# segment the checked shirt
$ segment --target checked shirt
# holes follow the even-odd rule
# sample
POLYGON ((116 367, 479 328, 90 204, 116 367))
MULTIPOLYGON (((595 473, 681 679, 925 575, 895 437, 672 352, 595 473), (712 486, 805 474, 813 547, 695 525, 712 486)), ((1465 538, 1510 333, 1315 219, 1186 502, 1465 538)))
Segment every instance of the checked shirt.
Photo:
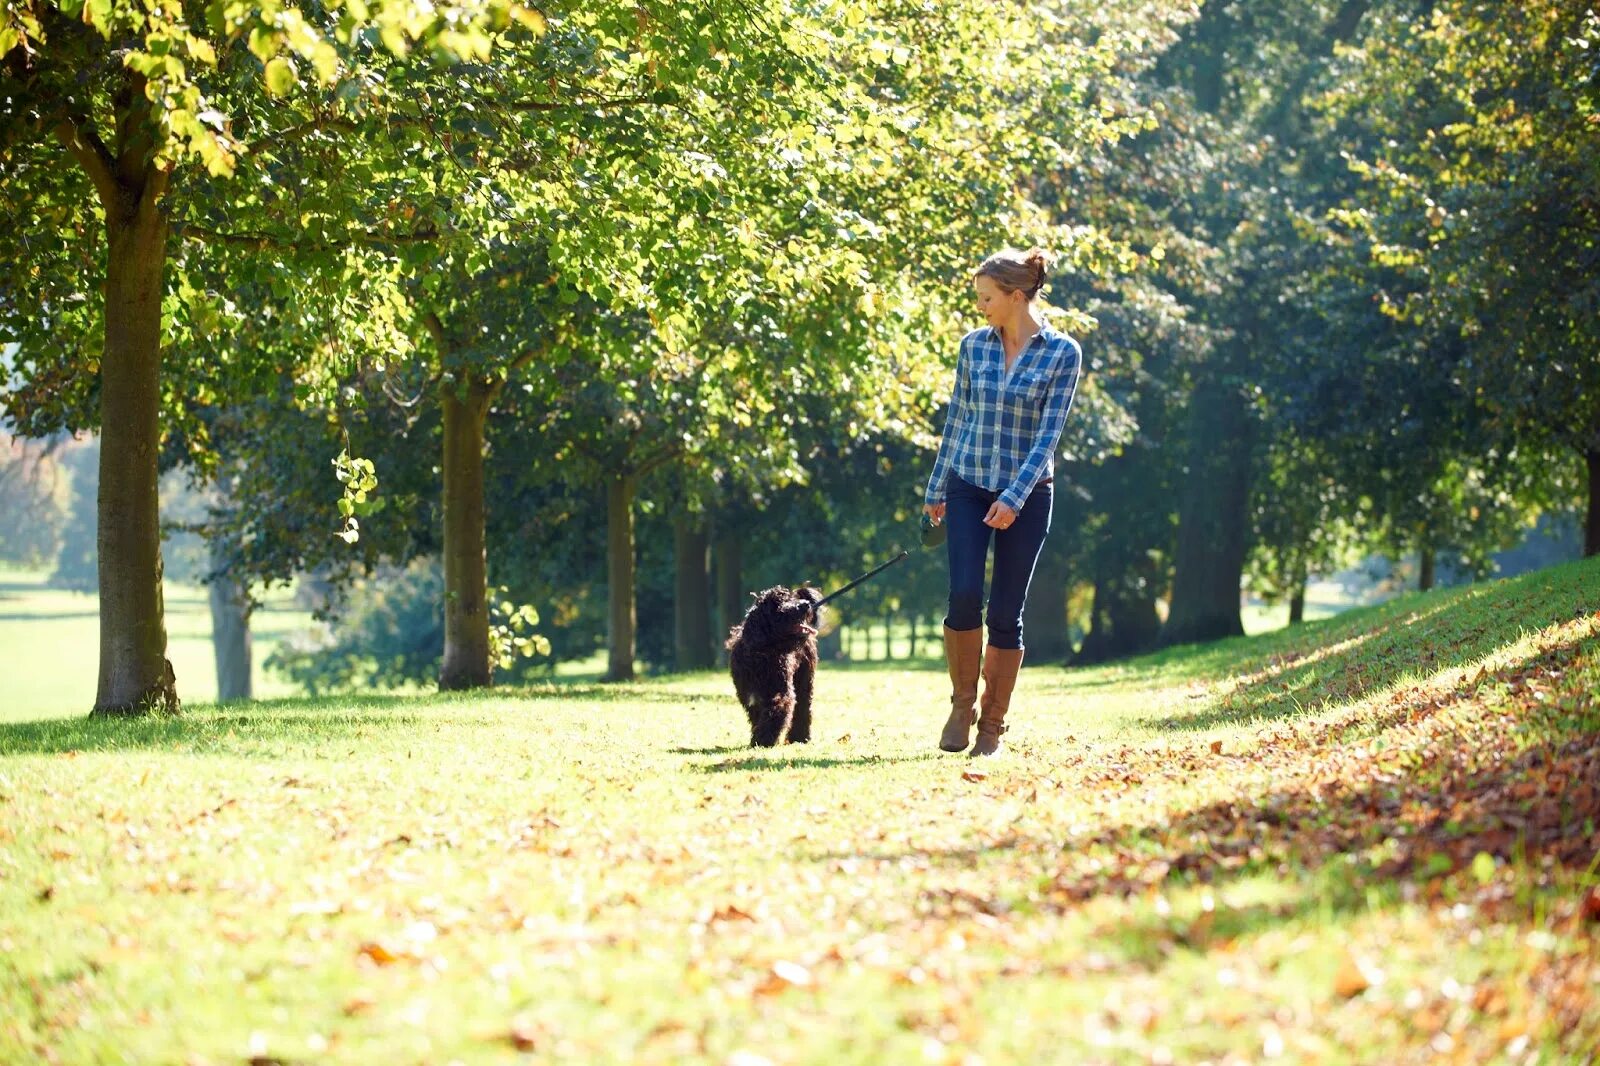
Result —
POLYGON ((944 502, 949 476, 953 473, 984 489, 999 493, 998 501, 1018 512, 1041 479, 1053 475, 1053 458, 1075 391, 1081 363, 1081 349, 1072 338, 1046 324, 1028 343, 1007 372, 999 330, 986 326, 966 334, 960 345, 955 382, 944 431, 924 500, 930 505, 944 502))

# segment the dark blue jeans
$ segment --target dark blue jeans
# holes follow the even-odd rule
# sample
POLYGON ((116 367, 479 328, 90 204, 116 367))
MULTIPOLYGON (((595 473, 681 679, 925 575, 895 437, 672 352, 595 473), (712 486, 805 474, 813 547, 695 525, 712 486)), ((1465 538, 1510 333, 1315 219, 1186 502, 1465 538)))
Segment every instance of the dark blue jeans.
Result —
POLYGON ((1053 507, 1053 486, 1046 483, 1035 487, 1010 527, 999 531, 982 522, 998 495, 951 474, 946 493, 946 522, 950 581, 949 609, 944 624, 954 631, 976 630, 983 621, 985 565, 992 535, 994 546, 993 574, 987 606, 988 643, 998 648, 1022 649, 1023 610, 1035 565, 1050 527, 1053 507))

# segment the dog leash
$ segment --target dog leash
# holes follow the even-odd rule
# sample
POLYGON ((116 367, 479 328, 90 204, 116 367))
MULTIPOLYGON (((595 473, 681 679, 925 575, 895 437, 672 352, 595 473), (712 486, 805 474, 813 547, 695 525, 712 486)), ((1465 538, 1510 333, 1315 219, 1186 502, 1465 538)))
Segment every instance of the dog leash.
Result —
POLYGON ((879 573, 890 566, 908 557, 910 553, 903 550, 895 557, 853 580, 841 588, 825 597, 814 605, 814 610, 819 609, 825 604, 851 590, 879 573))

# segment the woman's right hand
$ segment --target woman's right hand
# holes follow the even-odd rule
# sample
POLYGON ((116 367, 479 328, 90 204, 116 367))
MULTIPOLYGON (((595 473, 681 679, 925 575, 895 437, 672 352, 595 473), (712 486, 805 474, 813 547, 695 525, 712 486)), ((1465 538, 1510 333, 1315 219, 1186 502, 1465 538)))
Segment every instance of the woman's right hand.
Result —
POLYGON ((946 511, 946 504, 942 502, 934 504, 925 504, 924 510, 926 515, 930 517, 935 524, 941 523, 946 511))

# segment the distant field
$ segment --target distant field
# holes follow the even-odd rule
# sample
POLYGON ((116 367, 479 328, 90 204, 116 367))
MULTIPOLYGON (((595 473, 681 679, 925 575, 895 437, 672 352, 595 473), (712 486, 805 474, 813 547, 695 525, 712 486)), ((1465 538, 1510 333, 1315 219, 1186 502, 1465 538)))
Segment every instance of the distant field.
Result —
MULTIPOLYGON (((98 648, 98 597, 46 587, 47 572, 0 568, 0 721, 22 721, 87 714, 95 695, 98 648)), ((186 704, 210 703, 217 698, 208 597, 204 587, 168 582, 165 589, 169 654, 177 676, 180 696, 186 704)), ((254 617, 254 696, 262 699, 302 695, 296 686, 263 670, 262 664, 282 638, 311 624, 309 613, 293 608, 288 592, 275 591, 254 617)), ((1246 633, 1255 635, 1287 625, 1288 607, 1249 604, 1241 614, 1246 633)), ((1306 609, 1308 621, 1331 616, 1351 606, 1334 586, 1314 587, 1306 609)), ((882 624, 871 623, 869 636, 852 627, 848 645, 856 659, 883 660, 882 624)), ((604 652, 589 659, 561 664, 556 676, 569 680, 597 680, 606 668, 604 652)), ((916 659, 938 660, 941 650, 937 629, 924 626, 916 646, 916 659)), ((891 646, 895 660, 912 659, 909 627, 898 623, 891 628, 891 646)))
MULTIPOLYGON (((48 588, 44 572, 0 568, 0 721, 21 721, 86 714, 94 702, 97 679, 99 630, 97 596, 48 588)), ((180 696, 186 703, 215 702, 217 687, 206 589, 168 582, 165 587, 166 623, 170 657, 177 677, 180 696)), ((287 634, 309 624, 309 613, 293 609, 286 593, 276 592, 254 616, 254 692, 258 699, 297 695, 297 687, 264 672, 260 663, 287 634)))

